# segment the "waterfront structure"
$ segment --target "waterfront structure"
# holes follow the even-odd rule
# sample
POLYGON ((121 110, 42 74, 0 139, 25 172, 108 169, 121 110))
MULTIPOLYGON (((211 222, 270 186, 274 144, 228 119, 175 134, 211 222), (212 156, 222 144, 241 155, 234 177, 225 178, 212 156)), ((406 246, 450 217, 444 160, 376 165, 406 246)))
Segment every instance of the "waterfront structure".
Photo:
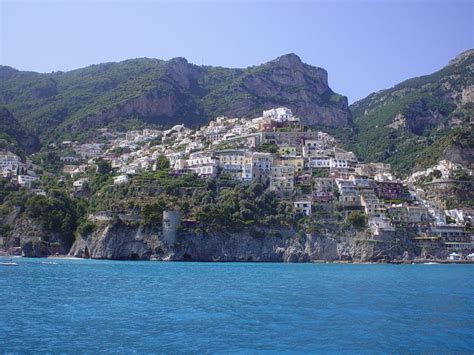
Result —
POLYGON ((169 245, 173 245, 176 243, 178 226, 180 225, 181 216, 179 211, 165 210, 167 211, 163 211, 162 227, 163 233, 163 238, 169 245))

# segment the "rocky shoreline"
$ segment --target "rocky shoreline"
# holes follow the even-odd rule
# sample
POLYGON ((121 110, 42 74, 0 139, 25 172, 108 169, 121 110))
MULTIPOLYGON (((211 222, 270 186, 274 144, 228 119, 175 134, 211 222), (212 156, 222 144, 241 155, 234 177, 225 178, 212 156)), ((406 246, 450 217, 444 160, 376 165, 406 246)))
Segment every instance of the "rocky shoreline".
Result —
POLYGON ((440 263, 472 263, 464 260, 457 261, 447 260, 448 253, 446 249, 429 249, 417 247, 406 234, 401 233, 391 240, 377 240, 366 230, 359 230, 346 226, 328 226, 325 230, 306 234, 291 227, 277 226, 273 227, 243 228, 237 231, 220 228, 209 228, 205 230, 198 228, 181 228, 171 241, 160 226, 131 225, 121 222, 101 222, 90 234, 77 236, 71 246, 57 244, 58 238, 34 237, 28 234, 20 235, 15 240, 16 245, 3 250, 4 254, 22 255, 28 257, 64 256, 82 258, 121 260, 193 261, 200 262, 282 262, 383 263, 404 264, 433 262, 440 263))
MULTIPOLYGON (((390 260, 368 261, 346 260, 335 260, 331 261, 327 260, 313 260, 305 262, 298 262, 300 263, 323 264, 362 265, 377 265, 381 264, 404 265, 429 265, 444 264, 442 265, 455 264, 460 265, 474 264, 474 260, 460 260, 430 259, 414 259, 412 260, 390 260)), ((252 263, 285 263, 282 261, 215 261, 171 260, 143 259, 140 260, 128 259, 113 260, 115 259, 96 259, 95 260, 133 261, 150 262, 188 262, 192 263, 199 262, 209 262, 213 263, 217 262, 224 263, 252 263)), ((63 255, 37 256, 23 256, 20 254, 10 253, 4 250, 0 250, 0 257, 30 257, 42 259, 61 260, 83 260, 88 258, 77 257, 71 256, 67 254, 63 255)))

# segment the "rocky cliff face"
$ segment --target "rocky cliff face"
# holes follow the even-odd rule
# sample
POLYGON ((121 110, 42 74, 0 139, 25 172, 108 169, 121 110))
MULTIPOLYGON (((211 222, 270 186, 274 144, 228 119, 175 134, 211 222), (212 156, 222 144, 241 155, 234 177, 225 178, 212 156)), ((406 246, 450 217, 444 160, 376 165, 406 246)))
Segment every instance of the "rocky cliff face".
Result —
POLYGON ((295 54, 288 54, 260 66, 250 68, 243 73, 238 80, 224 90, 210 93, 204 100, 212 102, 212 106, 219 105, 221 114, 249 117, 259 114, 262 110, 284 105, 291 108, 295 114, 301 118, 303 123, 310 125, 323 125, 331 127, 344 127, 351 124, 351 115, 348 109, 347 98, 333 92, 328 86, 328 74, 324 69, 307 65, 295 54), (240 97, 229 105, 225 105, 225 99, 230 96, 240 97))
POLYGON ((78 238, 73 245, 69 254, 76 257, 106 259, 148 259, 152 256, 157 259, 171 261, 239 261, 272 262, 308 262, 318 260, 334 261, 338 260, 359 261, 371 261, 401 259, 407 250, 410 256, 414 257, 417 251, 405 241, 389 242, 367 240, 368 236, 350 229, 346 230, 344 234, 336 235, 298 234, 291 228, 268 229, 261 229, 256 237, 250 229, 232 233, 227 231, 214 231, 207 233, 200 233, 185 231, 180 233, 175 244, 170 245, 165 242, 159 229, 125 226, 121 223, 115 224, 103 223, 92 234, 78 238))
POLYGON ((181 124, 194 125, 203 123, 219 115, 255 117, 264 109, 283 105, 287 106, 307 124, 338 127, 351 125, 351 117, 346 98, 333 92, 329 87, 327 73, 324 69, 305 64, 294 54, 287 54, 262 65, 241 69, 233 69, 190 64, 183 58, 177 58, 167 61, 152 59, 140 59, 96 65, 68 72, 57 72, 49 74, 42 74, 18 71, 8 67, 0 67, 0 105, 4 105, 25 125, 32 128, 46 141, 52 137, 63 138, 77 132, 112 125, 128 127, 149 123, 163 125, 181 124))
POLYGON ((20 247, 22 255, 26 257, 44 257, 52 255, 66 255, 71 248, 72 240, 69 239, 58 233, 51 233, 46 231, 38 222, 28 218, 20 217, 22 218, 15 218, 12 230, 8 233, 8 237, 5 239, 3 248, 7 250, 20 247))

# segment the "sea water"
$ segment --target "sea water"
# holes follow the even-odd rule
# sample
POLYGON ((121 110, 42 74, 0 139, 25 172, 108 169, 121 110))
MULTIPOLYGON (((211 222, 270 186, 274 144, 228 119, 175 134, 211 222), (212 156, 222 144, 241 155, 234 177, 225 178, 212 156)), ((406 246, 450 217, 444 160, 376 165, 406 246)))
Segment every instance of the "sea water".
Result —
POLYGON ((202 263, 115 261, 16 258, 17 267, 0 267, 0 352, 84 352, 161 353, 294 352, 459 352, 472 353, 474 346, 474 265, 370 265, 247 263, 202 263))

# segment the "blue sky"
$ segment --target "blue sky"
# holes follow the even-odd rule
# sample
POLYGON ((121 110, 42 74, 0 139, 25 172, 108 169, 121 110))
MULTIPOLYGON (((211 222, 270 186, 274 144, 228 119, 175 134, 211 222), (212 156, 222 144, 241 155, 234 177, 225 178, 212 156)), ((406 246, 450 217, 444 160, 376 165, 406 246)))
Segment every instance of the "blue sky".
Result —
POLYGON ((243 67, 263 63, 285 53, 293 52, 299 55, 304 62, 327 69, 329 73, 329 83, 333 90, 349 97, 350 102, 411 77, 430 73, 442 67, 453 57, 463 51, 474 47, 474 0, 420 0, 386 1, 382 0, 350 1, 262 1, 130 1, 22 1, 0 0, 0 63, 24 70, 44 72, 73 69, 97 63, 141 57, 163 58, 186 57, 191 63, 236 67, 243 67))

